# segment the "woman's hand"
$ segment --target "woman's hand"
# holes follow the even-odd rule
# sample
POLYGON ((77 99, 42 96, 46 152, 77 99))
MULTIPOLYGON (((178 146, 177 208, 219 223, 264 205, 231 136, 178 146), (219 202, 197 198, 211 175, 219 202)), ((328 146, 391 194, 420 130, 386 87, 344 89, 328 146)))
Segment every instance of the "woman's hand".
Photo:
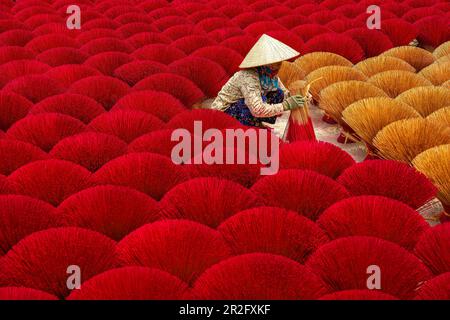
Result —
POLYGON ((305 101, 306 101, 305 97, 304 97, 300 95, 295 95, 290 97, 289 97, 283 102, 283 106, 285 111, 292 110, 302 107, 305 105, 305 101))

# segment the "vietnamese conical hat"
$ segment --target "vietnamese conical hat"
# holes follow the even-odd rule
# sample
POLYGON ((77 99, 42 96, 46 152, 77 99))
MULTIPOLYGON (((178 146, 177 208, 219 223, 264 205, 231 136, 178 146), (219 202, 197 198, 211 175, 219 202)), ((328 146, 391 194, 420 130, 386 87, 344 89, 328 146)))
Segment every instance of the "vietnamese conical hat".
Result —
POLYGON ((264 33, 252 48, 244 59, 239 68, 250 68, 267 65, 284 61, 297 57, 300 53, 283 43, 278 40, 271 37, 265 34, 264 33))

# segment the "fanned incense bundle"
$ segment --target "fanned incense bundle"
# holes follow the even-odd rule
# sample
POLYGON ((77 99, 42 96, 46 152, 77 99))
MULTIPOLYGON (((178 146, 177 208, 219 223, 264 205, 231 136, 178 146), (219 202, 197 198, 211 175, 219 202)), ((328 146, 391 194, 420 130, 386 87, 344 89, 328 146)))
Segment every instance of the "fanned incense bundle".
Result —
POLYGON ((74 83, 84 78, 95 76, 99 76, 102 74, 98 70, 88 66, 84 65, 64 65, 55 67, 46 72, 47 76, 58 81, 62 85, 66 88, 70 87, 74 83))
POLYGON ((234 74, 239 68, 239 66, 243 59, 243 57, 236 51, 221 45, 215 46, 210 46, 203 48, 201 48, 192 53, 193 56, 202 57, 213 61, 221 65, 230 76, 234 74))
POLYGON ((19 168, 25 165, 35 161, 46 159, 49 158, 47 154, 39 148, 35 146, 28 143, 13 139, 0 139, 0 154, 2 155, 2 159, 0 162, 0 174, 8 176, 9 175, 19 168))
POLYGON ((189 79, 179 75, 168 73, 160 73, 149 76, 138 82, 133 88, 134 91, 141 90, 149 90, 166 92, 172 95, 179 100, 186 106, 190 108, 191 107, 203 99, 205 95, 197 85, 189 79))
POLYGON ((336 180, 346 169, 354 165, 355 162, 351 155, 333 144, 327 142, 317 141, 319 142, 303 141, 302 142, 288 143, 281 146, 279 155, 280 159, 280 169, 300 169, 313 171, 329 177, 336 180), (333 162, 329 160, 333 158, 333 162))
POLYGON ((227 80, 228 76, 225 70, 217 63, 211 60, 204 58, 191 56, 172 62, 169 66, 169 71, 181 76, 183 76, 195 83, 209 97, 215 97, 227 80))
POLYGON ((129 143, 141 136, 152 131, 163 129, 165 124, 158 118, 142 111, 128 110, 116 110, 118 111, 104 113, 92 120, 87 130, 106 134, 113 135, 126 142, 129 143))
POLYGON ((378 133, 374 139, 374 146, 378 149, 379 153, 383 158, 396 160, 411 163, 416 156, 428 149, 444 144, 450 144, 450 133, 441 127, 434 125, 425 119, 419 118, 413 118, 394 122, 387 126, 378 133))
POLYGON ((166 194, 160 202, 161 212, 162 217, 170 219, 181 219, 195 221, 212 228, 216 228, 224 221, 231 216, 241 211, 256 207, 262 204, 262 200, 242 185, 230 180, 213 177, 206 177, 204 178, 191 179, 174 187, 166 194))
POLYGON ((0 93, 0 129, 6 131, 19 120, 27 116, 27 115, 33 106, 33 103, 24 97, 20 95, 3 89, 0 93))
POLYGON ((5 194, 10 194, 13 188, 12 189, 11 184, 7 178, 7 177, 1 174, 0 175, 0 195, 5 194))
POLYGON ((439 191, 439 198, 444 204, 444 206, 450 206, 450 143, 445 145, 441 145, 430 149, 418 155, 412 162, 416 169, 423 173, 436 185, 439 191))
POLYGON ((342 113, 349 105, 362 99, 373 97, 387 97, 386 93, 379 88, 367 82, 351 80, 352 81, 343 81, 332 84, 321 91, 320 108, 339 122, 342 116, 342 113))
POLYGON ((160 218, 160 208, 158 202, 145 194, 131 188, 118 186, 106 185, 89 188, 73 194, 62 202, 57 208, 56 213, 64 226, 72 226, 92 230, 100 233, 118 242, 127 235, 145 224, 150 223, 160 218))
POLYGON ((239 28, 244 29, 250 25, 255 22, 262 21, 263 21, 267 18, 265 16, 259 13, 255 12, 244 12, 241 8, 241 12, 232 18, 232 22, 234 22, 239 28))
MULTIPOLYGON (((255 252, 259 252, 270 253, 284 256, 303 264, 309 255, 322 245, 328 242, 328 238, 324 231, 316 224, 312 221, 294 212, 282 208, 266 207, 259 207, 251 209, 244 210, 232 216, 225 221, 217 228, 231 248, 234 254, 238 255, 255 252)), ((419 216, 423 223, 423 219, 419 216)))
POLYGON ((19 77, 13 80, 4 86, 2 90, 10 91, 18 94, 26 98, 32 102, 37 103, 44 99, 49 97, 55 95, 63 93, 65 89, 60 82, 45 75, 39 75, 33 74, 19 77))
MULTIPOLYGON (((353 40, 357 41, 363 50, 366 58, 375 57, 386 51, 390 49, 394 46, 392 42, 388 36, 379 30, 372 30, 364 26, 358 27, 354 27, 355 23, 353 20, 349 23, 354 25, 348 29, 344 33, 344 35, 350 36, 353 40)), ((367 15, 364 14, 364 22, 367 18, 367 15)), ((340 18, 338 21, 342 21, 340 18)), ((386 19, 386 16, 383 17, 386 19)))
POLYGON ((14 194, 20 194, 42 200, 51 204, 56 207, 65 199, 71 195, 80 191, 89 186, 89 180, 91 173, 83 167, 67 161, 52 159, 35 161, 21 167, 8 176, 8 183, 14 194))
MULTIPOLYGON (((304 107, 296 109, 291 112, 289 130, 288 135, 288 139, 290 142, 307 140, 314 141, 316 140, 316 138, 312 120, 309 113, 309 101, 304 106, 304 107)), ((309 94, 310 83, 309 85, 304 81, 300 80, 294 82, 290 84, 289 89, 293 95, 299 94, 305 97, 309 94)))
POLYGON ((161 155, 149 153, 130 153, 110 161, 92 175, 90 185, 113 185, 129 187, 145 193, 155 199, 160 200, 164 195, 168 191, 178 184, 188 179, 188 176, 183 166, 178 166, 173 163, 170 158, 161 155), (166 178, 161 180, 162 175, 166 178))
POLYGON ((416 47, 410 46, 403 46, 399 47, 395 47, 387 51, 382 54, 383 55, 391 56, 399 58, 407 62, 411 65, 417 70, 421 70, 434 62, 435 58, 433 54, 424 49, 416 47))
POLYGON ((450 103, 450 90, 445 88, 439 87, 429 86, 427 87, 422 87, 414 88, 404 92, 398 96, 395 100, 405 103, 409 105, 419 112, 421 116, 426 117, 432 113, 446 106, 450 103))
POLYGON ((165 92, 148 90, 136 91, 128 94, 119 100, 117 102, 112 109, 112 111, 121 110, 133 110, 142 111, 157 117, 164 122, 168 122, 170 120, 176 115, 182 112, 186 111, 186 107, 182 103, 182 102, 170 94, 165 92))
POLYGON ((427 121, 428 120, 433 123, 440 126, 445 126, 450 128, 450 106, 439 109, 427 117, 427 121))
POLYGON ((450 300, 450 272, 446 272, 424 283, 418 290, 416 295, 415 300, 450 300))
POLYGON ((442 84, 442 87, 450 88, 450 80, 446 81, 446 82, 442 84))
POLYGON ((253 36, 247 35, 243 35, 239 36, 235 36, 227 39, 222 42, 221 45, 222 45, 229 48, 234 50, 243 56, 245 56, 253 46, 256 42, 257 38, 256 40, 253 36))
POLYGON ((310 300, 317 299, 327 293, 328 289, 324 281, 308 268, 297 262, 283 256, 265 253, 252 253, 233 257, 212 266, 200 275, 193 287, 192 294, 194 299, 207 300, 310 300))
MULTIPOLYGON (((24 46, 33 39, 33 35, 34 36, 32 32, 28 30, 22 30, 19 29, 15 30, 11 30, 3 32, 0 36, 0 41, 3 45, 14 46, 24 46)), ((28 48, 27 48, 25 49, 32 50, 28 48)))
POLYGON ((412 72, 416 72, 415 68, 405 61, 401 59, 395 57, 387 56, 381 56, 383 55, 371 58, 362 61, 355 65, 355 68, 359 70, 364 73, 367 77, 371 77, 377 74, 385 71, 394 70, 400 70, 412 72))
MULTIPOLYGON (((436 10, 433 13, 431 10, 423 16, 419 18, 415 19, 414 24, 417 28, 419 32, 417 39, 422 47, 432 50, 441 44, 449 39, 450 31, 448 20, 448 15, 446 18, 444 11, 448 13, 448 9, 444 9, 443 11, 434 9, 436 10)), ((406 14, 404 18, 408 15, 406 14)))
POLYGON ((418 73, 433 83, 434 85, 439 86, 450 79, 450 62, 438 63, 437 64, 436 62, 431 65, 425 68, 421 71, 418 73))
POLYGON ((421 116, 410 106, 392 99, 384 97, 374 97, 361 100, 354 103, 349 106, 342 112, 343 120, 347 125, 351 127, 360 138, 368 144, 372 144, 373 139, 379 131, 389 124, 399 120, 418 117, 421 116))
POLYGON ((303 79, 306 75, 302 69, 294 63, 289 63, 291 62, 284 61, 279 71, 278 76, 284 85, 289 88, 292 83, 303 79))
POLYGON ((434 275, 439 275, 450 272, 450 223, 443 223, 441 225, 428 229, 420 238, 415 248, 414 252, 418 258, 422 260, 422 261, 434 275))
POLYGON ((19 77, 27 75, 36 74, 43 74, 51 68, 48 65, 42 62, 29 59, 24 59, 22 60, 17 60, 2 64, 0 67, 0 87, 4 86, 8 83, 19 77))
POLYGON ((127 151, 127 144, 120 139, 112 135, 94 132, 87 132, 67 137, 58 142, 49 153, 52 158, 64 160, 80 165, 92 172, 96 171, 108 162, 120 156, 124 155, 127 151))
POLYGON ((213 37, 211 38, 219 43, 221 43, 220 42, 229 38, 245 34, 243 30, 238 27, 234 26, 235 27, 226 27, 217 29, 209 33, 208 36, 213 37))
POLYGON ((12 61, 33 59, 34 54, 29 50, 22 47, 16 46, 11 46, 3 45, 0 49, 0 65, 7 63, 12 61))
POLYGON ((380 196, 360 196, 345 199, 331 206, 322 214, 317 223, 330 237, 331 239, 335 239, 354 236, 369 236, 383 239, 397 244, 409 250, 413 250, 421 235, 431 227, 429 225, 419 213, 412 208, 405 204, 395 200, 380 196))
POLYGON ((448 55, 450 55, 450 41, 447 41, 442 44, 434 50, 433 55, 438 59, 448 55))
MULTIPOLYGON (((34 105, 30 110, 30 114, 52 113, 56 113, 68 115, 81 121, 86 124, 88 124, 96 117, 105 112, 105 109, 97 102, 93 99, 83 95, 64 93, 59 95, 55 95, 47 98, 34 105)), ((15 104, 13 108, 16 108, 15 104)))
POLYGON ((294 63, 304 71, 305 75, 307 75, 317 69, 327 66, 342 66, 351 67, 354 65, 349 60, 339 55, 329 52, 315 52, 309 53, 304 55, 297 59, 294 63))
MULTIPOLYGON (((381 31, 387 35, 390 39, 394 45, 394 47, 401 46, 406 46, 410 43, 416 38, 418 34, 418 30, 413 24, 406 21, 400 18, 383 18, 383 25, 381 31)), ((387 4, 383 3, 382 6, 384 11, 389 10, 392 12, 396 12, 400 16, 404 14, 409 8, 408 6, 398 2, 390 2, 387 4)))
POLYGON ((59 216, 55 212, 54 207, 43 201, 30 197, 18 195, 0 195, 0 205, 2 209, 0 212, 0 219, 2 222, 0 226, 0 257, 6 255, 20 240, 33 233, 42 230, 53 228, 60 226, 59 216))
POLYGON ((201 48, 212 45, 214 45, 217 43, 215 41, 206 36, 200 35, 188 35, 176 40, 171 44, 181 50, 187 55, 189 55, 198 49, 201 48))
POLYGON ((431 82, 422 76, 408 71, 391 70, 379 73, 369 78, 368 82, 378 87, 387 93, 390 97, 395 98, 400 94, 412 88, 423 86, 432 86, 431 82))
POLYGON ((302 26, 304 22, 304 16, 298 13, 290 13, 288 14, 278 18, 277 21, 279 23, 286 28, 287 28, 292 32, 293 32, 299 36, 303 39, 301 33, 297 33, 294 29, 299 26, 302 26))
MULTIPOLYGON (((79 34, 76 38, 76 39, 80 45, 84 45, 88 43, 93 40, 101 38, 110 37, 119 37, 118 33, 114 30, 103 27, 100 28, 96 27, 97 28, 89 29, 84 29, 84 32, 79 34)), ((130 41, 130 44, 134 45, 134 43, 130 41)), ((86 25, 87 24, 82 25, 85 27, 86 25)), ((140 44, 144 45, 145 44, 139 43, 140 44)))
POLYGON ((80 290, 73 290, 67 300, 177 300, 182 298, 188 288, 187 284, 175 276, 158 269, 134 266, 109 270, 94 277, 83 283, 80 290))
MULTIPOLYGON (((125 41, 112 37, 105 37, 92 40, 80 47, 80 51, 85 53, 91 56, 104 52, 109 52, 113 51, 115 52, 132 53, 134 49, 132 46, 125 41)), ((28 43, 27 46, 28 48, 28 43)))
POLYGON ((383 160, 372 160, 359 163, 347 169, 340 175, 337 181, 345 187, 352 196, 373 195, 386 197, 394 199, 404 203, 415 209, 421 208, 432 200, 437 196, 437 189, 426 176, 407 164, 399 161, 383 160))
POLYGON ((367 266, 376 265, 382 270, 381 283, 381 292, 390 294, 403 299, 410 299, 414 297, 416 288, 423 282, 431 278, 431 273, 425 265, 413 254, 398 245, 388 241, 372 237, 362 236, 356 236, 338 239, 321 246, 307 261, 306 266, 312 268, 314 272, 327 282, 333 291, 337 291, 353 289, 367 289, 367 266))
POLYGON ((86 128, 82 122, 72 117, 66 115, 54 113, 42 113, 44 114, 30 115, 18 121, 8 129, 6 136, 13 139, 27 142, 36 146, 47 152, 51 150, 59 141, 66 137, 84 132, 86 128))
POLYGON ((66 227, 62 228, 53 228, 33 233, 23 239, 10 250, 2 259, 2 286, 29 287, 44 291, 62 298, 66 297, 70 292, 67 283, 67 268, 73 264, 77 265, 83 271, 83 277, 85 281, 96 275, 114 267, 116 263, 116 242, 111 239, 96 232, 80 228, 66 227))
POLYGON ((129 234, 117 244, 117 253, 118 259, 122 266, 140 266, 158 269, 169 273, 192 285, 198 276, 210 267, 231 256, 231 249, 219 232, 202 224, 187 220, 164 220, 147 224, 134 231, 129 234))
POLYGON ((441 64, 445 63, 450 62, 450 54, 447 55, 442 57, 435 61, 434 64, 441 64))
MULTIPOLYGON (((102 52, 91 56, 87 58, 84 64, 90 67, 97 69, 105 75, 109 76, 113 76, 114 70, 120 67, 125 64, 129 63, 135 59, 130 57, 127 53, 121 52, 102 52)), ((61 63, 61 65, 68 64, 70 63, 61 63)))
POLYGON ((173 62, 184 58, 186 55, 183 51, 173 46, 166 44, 151 44, 141 47, 133 52, 131 56, 137 59, 142 60, 149 60, 159 62, 167 65, 173 62))
POLYGON ((251 190, 264 199, 266 206, 270 206, 284 208, 298 213, 312 220, 316 220, 324 210, 333 204, 341 200, 349 197, 350 193, 341 184, 326 176, 310 170, 288 169, 280 171, 277 175, 267 176, 260 179, 252 186, 251 190))
MULTIPOLYGON (((297 12, 298 8, 298 6, 302 7, 301 11, 301 15, 303 15, 303 21, 301 21, 302 24, 298 25, 291 30, 301 37, 305 42, 308 41, 316 36, 322 34, 327 33, 331 30, 330 29, 322 25, 315 23, 310 23, 309 21, 305 21, 304 14, 305 14, 304 10, 304 6, 301 6, 304 2, 300 1, 303 2, 295 5, 295 9, 297 12)), ((297 1, 299 0, 295 0, 293 1, 297 1)), ((307 6, 309 5, 304 5, 307 6)))
POLYGON ((360 71, 356 69, 350 67, 342 66, 327 66, 316 70, 312 72, 306 77, 306 81, 311 84, 311 93, 316 102, 320 100, 320 94, 321 90, 334 83, 342 81, 356 80, 363 81, 367 80, 367 77, 360 71))
MULTIPOLYGON (((134 22, 138 21, 148 23, 150 18, 143 14, 138 17, 139 21, 137 18, 134 14, 125 14, 115 20, 118 22, 123 23, 122 21, 127 20, 127 24, 133 23, 134 26, 134 29, 131 35, 126 36, 126 41, 137 49, 148 44, 156 43, 165 44, 170 43, 170 38, 164 34, 156 31, 151 25, 150 28, 146 27, 144 31, 137 32, 136 29, 137 28, 141 29, 143 27, 137 27, 134 22)), ((104 32, 105 29, 93 29, 89 32, 100 30, 104 36, 108 36, 108 33, 104 32)), ((83 31, 77 38, 78 41, 81 42, 80 38, 84 39, 83 35, 87 34, 83 31)), ((120 34, 119 29, 115 32, 120 34)), ((116 36, 121 37, 121 34, 116 36)), ((82 43, 86 43, 86 39, 85 41, 82 43)), ((130 34, 130 32, 127 33, 130 34)))
POLYGON ((121 81, 116 78, 104 76, 93 76, 91 77, 87 77, 77 81, 70 86, 68 93, 72 93, 84 95, 89 97, 93 99, 99 103, 103 105, 106 110, 110 110, 115 103, 122 97, 126 95, 130 89, 128 85, 121 81))
POLYGON ((124 64, 118 67, 113 70, 113 76, 123 81, 129 85, 133 86, 140 81, 145 78, 153 74, 162 73, 167 72, 167 66, 159 62, 148 60, 136 60, 124 64))

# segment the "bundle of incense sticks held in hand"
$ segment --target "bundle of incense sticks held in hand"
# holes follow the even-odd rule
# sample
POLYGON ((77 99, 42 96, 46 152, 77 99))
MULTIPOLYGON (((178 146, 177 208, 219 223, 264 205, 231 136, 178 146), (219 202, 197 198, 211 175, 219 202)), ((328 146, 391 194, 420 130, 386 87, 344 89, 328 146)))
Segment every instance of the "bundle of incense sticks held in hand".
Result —
POLYGON ((288 136, 288 140, 292 142, 297 141, 316 141, 316 138, 313 125, 311 118, 309 114, 309 104, 311 100, 309 91, 311 84, 303 80, 298 80, 289 84, 289 89, 292 95, 300 95, 306 98, 304 107, 295 109, 291 113, 288 136))

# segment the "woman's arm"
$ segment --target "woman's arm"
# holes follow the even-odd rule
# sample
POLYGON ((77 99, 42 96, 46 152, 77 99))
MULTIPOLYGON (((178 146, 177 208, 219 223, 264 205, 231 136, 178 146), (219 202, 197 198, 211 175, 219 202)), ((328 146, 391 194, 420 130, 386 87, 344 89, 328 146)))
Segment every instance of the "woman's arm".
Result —
POLYGON ((271 104, 265 103, 262 99, 261 92, 261 88, 259 83, 246 83, 241 86, 241 91, 245 100, 245 102, 253 116, 258 118, 262 118, 271 117, 279 115, 285 111, 282 103, 275 104, 271 104))

